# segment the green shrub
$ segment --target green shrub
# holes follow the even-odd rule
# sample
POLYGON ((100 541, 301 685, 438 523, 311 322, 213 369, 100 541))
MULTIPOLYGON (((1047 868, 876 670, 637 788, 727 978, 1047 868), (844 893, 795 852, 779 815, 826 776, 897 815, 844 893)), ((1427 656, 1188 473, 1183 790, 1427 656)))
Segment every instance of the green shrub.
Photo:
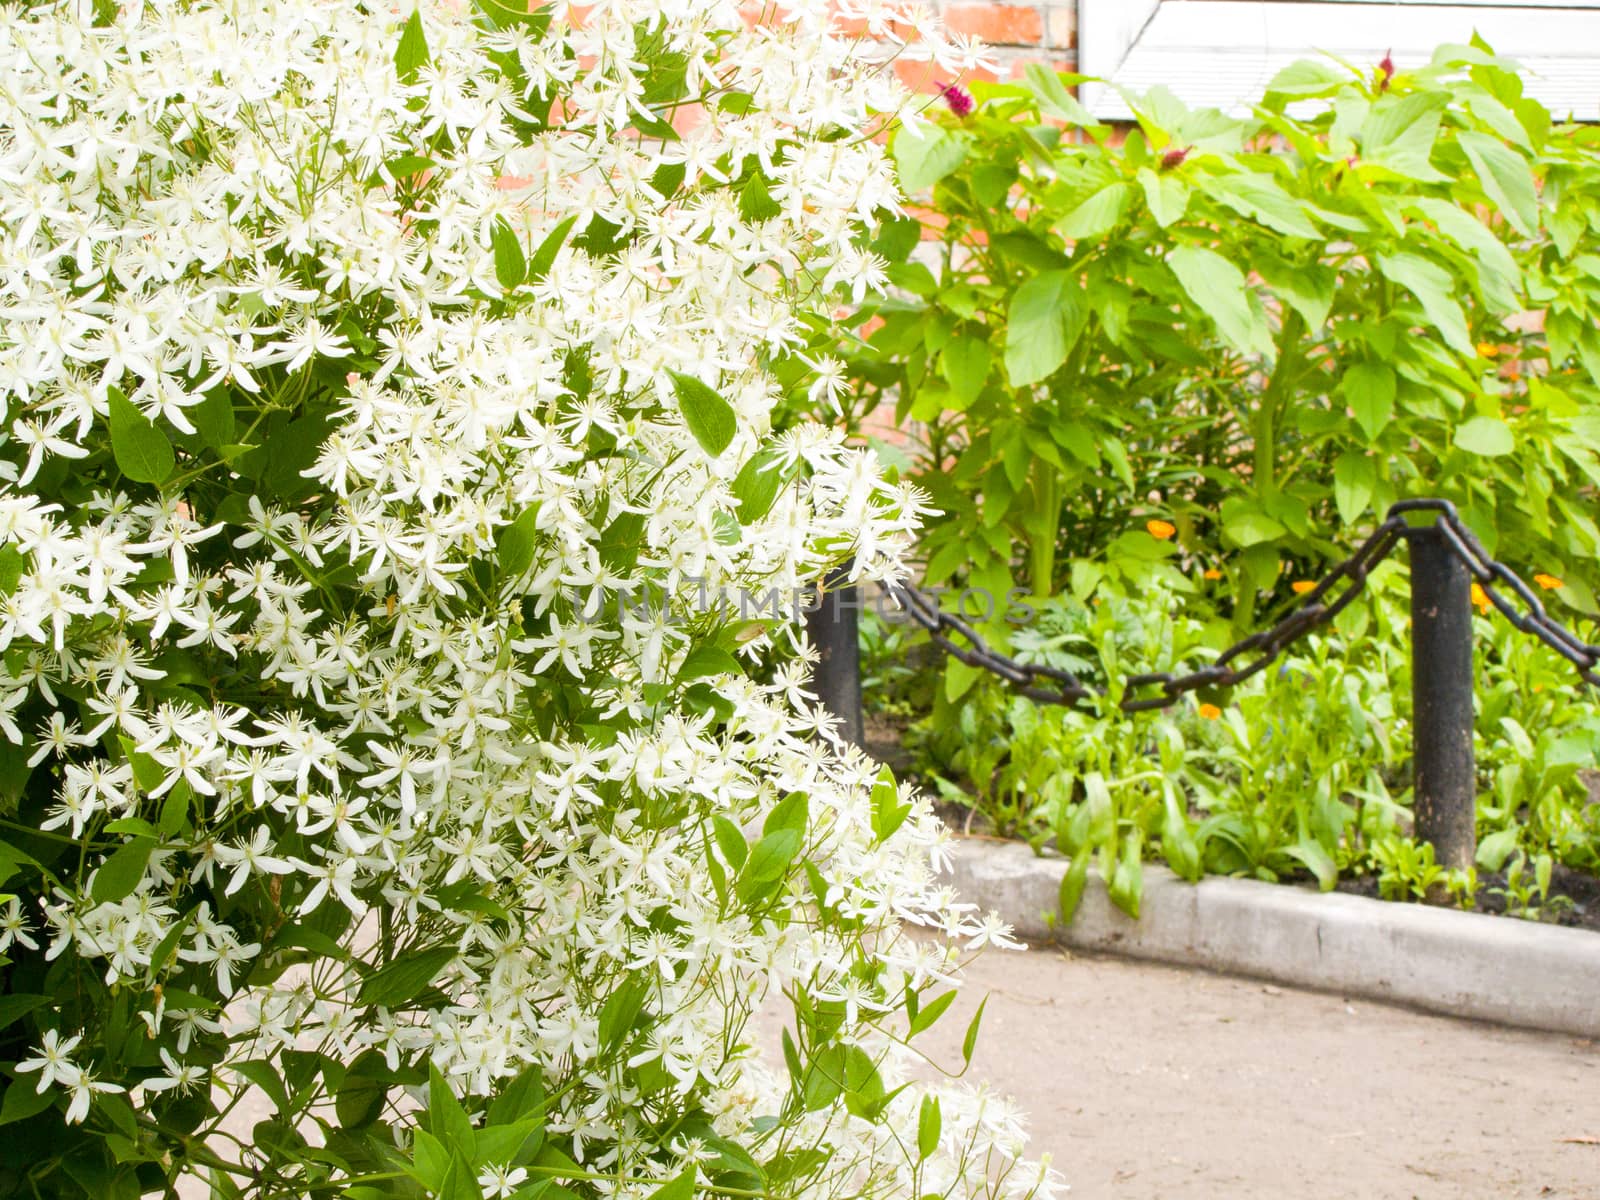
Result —
MULTIPOLYGON (((943 698, 912 736, 921 764, 950 800, 974 806, 1003 832, 1054 845, 1082 868, 1096 860, 1118 905, 1137 914, 1144 858, 1158 858, 1190 880, 1207 873, 1246 874, 1269 881, 1310 876, 1328 889, 1345 875, 1374 875, 1388 895, 1419 894, 1444 873, 1410 837, 1411 671, 1406 639, 1407 587, 1403 568, 1392 560, 1373 572, 1370 603, 1352 606, 1325 632, 1312 635, 1276 664, 1226 695, 1195 695, 1162 712, 1142 716, 1035 705, 987 677, 958 706, 943 698)), ((1600 805, 1592 804, 1578 772, 1600 756, 1600 712, 1571 702, 1572 670, 1492 613, 1475 620, 1480 653, 1477 724, 1479 864, 1492 871, 1542 861, 1546 890, 1552 862, 1600 872, 1600 805)), ((1177 597, 1157 586, 1133 595, 1116 584, 1101 584, 1091 599, 1065 593, 1043 604, 1037 623, 1016 637, 1018 653, 1107 685, 1138 672, 1209 661, 1222 631, 1178 612, 1177 597)))
MULTIPOLYGON (((1600 474, 1600 253, 1600 130, 1560 125, 1524 91, 1513 66, 1482 46, 1441 48, 1430 67, 1402 77, 1305 61, 1283 71, 1251 119, 1188 109, 1160 89, 1133 101, 1138 124, 1122 138, 1088 118, 1058 77, 1036 68, 1020 83, 980 88, 976 111, 901 130, 892 145, 908 192, 931 189, 930 255, 918 252, 919 221, 908 216, 875 243, 900 291, 849 359, 858 387, 853 421, 886 402, 920 434, 915 474, 943 513, 926 530, 929 582, 959 577, 1001 596, 1020 579, 1041 596, 1088 572, 1161 583, 1244 627, 1294 579, 1316 573, 1399 497, 1440 494, 1454 500, 1490 551, 1502 545, 1516 566, 1552 574, 1567 605, 1594 614, 1600 543, 1591 494, 1600 474), (1197 591, 1209 569, 1216 595, 1197 591)), ((955 668, 947 688, 958 695, 975 677, 955 668)))

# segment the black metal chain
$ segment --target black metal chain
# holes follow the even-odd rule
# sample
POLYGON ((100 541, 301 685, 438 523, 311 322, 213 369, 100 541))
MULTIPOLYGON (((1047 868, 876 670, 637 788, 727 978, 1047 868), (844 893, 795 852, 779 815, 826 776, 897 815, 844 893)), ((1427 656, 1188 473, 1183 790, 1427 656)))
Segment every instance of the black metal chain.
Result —
MULTIPOLYGON (((1165 708, 1187 693, 1203 688, 1229 688, 1263 671, 1297 640, 1335 618, 1363 591, 1372 570, 1416 530, 1438 528, 1452 552, 1461 559, 1489 602, 1519 630, 1536 637, 1572 663, 1586 682, 1600 688, 1600 647, 1583 641, 1549 615, 1535 592, 1512 570, 1491 557, 1448 500, 1412 498, 1392 505, 1384 520, 1349 558, 1335 566, 1306 595, 1299 606, 1271 627, 1255 633, 1224 651, 1213 663, 1185 675, 1160 672, 1129 675, 1117 707, 1126 713, 1165 708), (1413 513, 1434 513, 1434 526, 1414 525, 1406 518, 1413 513), (1522 604, 1522 610, 1498 590, 1498 584, 1510 590, 1522 604), (1156 695, 1139 695, 1150 688, 1160 689, 1156 695)), ((933 598, 908 584, 888 585, 887 592, 942 650, 965 664, 998 675, 1021 694, 1040 702, 1080 707, 1109 693, 1085 683, 1070 670, 1020 661, 994 650, 968 621, 940 609, 933 598)))

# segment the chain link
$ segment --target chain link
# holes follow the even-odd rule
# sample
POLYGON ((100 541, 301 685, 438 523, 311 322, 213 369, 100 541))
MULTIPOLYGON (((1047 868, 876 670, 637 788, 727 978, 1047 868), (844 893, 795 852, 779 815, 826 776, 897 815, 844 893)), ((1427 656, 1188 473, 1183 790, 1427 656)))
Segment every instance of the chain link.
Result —
MULTIPOLYGON (((1414 499, 1394 503, 1379 526, 1350 557, 1331 569, 1306 595, 1298 607, 1268 629, 1258 631, 1222 652, 1213 663, 1181 676, 1166 671, 1128 676, 1116 708, 1129 713, 1165 708, 1195 689, 1232 687, 1263 671, 1297 640, 1334 619, 1364 590, 1371 571, 1416 530, 1438 528, 1451 551, 1463 562, 1489 602, 1519 630, 1542 641, 1573 664, 1584 681, 1600 689, 1600 647, 1583 641, 1549 615, 1535 592, 1507 566, 1493 559, 1462 520, 1452 502, 1439 499, 1414 499), (1412 525, 1410 514, 1433 514, 1434 525, 1412 525), (1520 608, 1501 592, 1502 585, 1522 603, 1520 608), (1155 695, 1140 695, 1154 687, 1155 695)), ((1071 671, 1042 664, 1024 663, 993 649, 970 623, 939 608, 933 598, 908 584, 888 585, 887 592, 940 649, 967 665, 996 674, 1020 694, 1043 703, 1083 707, 1109 693, 1084 682, 1071 671)))

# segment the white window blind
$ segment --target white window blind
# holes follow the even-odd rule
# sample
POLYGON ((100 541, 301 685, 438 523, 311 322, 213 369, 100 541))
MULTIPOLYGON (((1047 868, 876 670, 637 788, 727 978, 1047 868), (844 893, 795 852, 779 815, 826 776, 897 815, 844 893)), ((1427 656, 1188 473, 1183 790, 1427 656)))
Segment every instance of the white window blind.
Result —
MULTIPOLYGON (((1559 117, 1600 122, 1600 0, 1277 0, 1079 0, 1080 69, 1138 93, 1161 83, 1190 105, 1246 113, 1278 70, 1297 59, 1329 52, 1354 63, 1376 63, 1388 52, 1401 70, 1426 64, 1440 43, 1466 43, 1476 31, 1500 54, 1517 59, 1526 70, 1527 90, 1559 117)), ((1089 110, 1105 120, 1132 116, 1115 88, 1086 83, 1081 96, 1089 110)))

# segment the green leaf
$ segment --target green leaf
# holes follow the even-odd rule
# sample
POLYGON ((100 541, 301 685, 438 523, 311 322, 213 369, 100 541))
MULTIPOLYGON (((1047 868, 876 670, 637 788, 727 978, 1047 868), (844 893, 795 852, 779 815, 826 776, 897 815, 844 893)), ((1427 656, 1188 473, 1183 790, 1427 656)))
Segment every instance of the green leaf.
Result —
POLYGON ((732 406, 715 391, 696 377, 669 370, 672 387, 687 426, 702 448, 713 457, 721 454, 732 441, 737 429, 736 417, 732 406))
POLYGON ((1322 233, 1300 206, 1272 176, 1250 173, 1238 173, 1207 178, 1203 186, 1227 207, 1286 236, 1305 239, 1321 239, 1322 233))
POLYGON ((723 674, 744 675, 744 670, 736 657, 726 650, 714 645, 707 644, 695 648, 687 657, 677 673, 678 682, 686 682, 694 679, 723 674))
POLYGON ((1129 844, 1119 856, 1108 883, 1108 894, 1113 903, 1131 918, 1138 920, 1142 900, 1143 880, 1142 865, 1137 832, 1128 837, 1129 844))
POLYGON ((577 218, 577 213, 561 221, 541 242, 528 262, 527 277, 528 282, 536 282, 543 279, 552 267, 565 241, 577 218))
POLYGON ((1530 164, 1518 153, 1497 139, 1483 133, 1464 131, 1458 135, 1458 142, 1466 154, 1485 191, 1516 230, 1527 238, 1537 236, 1539 219, 1536 183, 1530 164))
POLYGON ((382 1114, 388 1092, 390 1075, 382 1052, 368 1049, 358 1057, 345 1074, 335 1093, 335 1112, 341 1127, 348 1130, 371 1124, 382 1114))
POLYGON ((358 1004, 373 1005, 393 1009, 402 1006, 420 994, 457 956, 456 948, 448 946, 439 946, 409 952, 401 955, 369 975, 362 983, 358 993, 358 1004))
POLYGON ((430 1191, 437 1193, 444 1180, 450 1164, 449 1153, 444 1147, 441 1141, 426 1129, 412 1129, 412 1153, 414 1166, 410 1173, 430 1191))
POLYGON ((1224 502, 1221 512, 1223 533, 1233 542, 1242 548, 1276 540, 1286 533, 1285 526, 1262 510, 1252 498, 1235 496, 1224 502))
POLYGON ((53 1002, 50 996, 22 993, 0 994, 0 1029, 4 1029, 27 1014, 53 1002))
POLYGON ((491 241, 496 279, 503 290, 509 291, 519 286, 526 280, 528 265, 523 252, 520 238, 504 218, 497 218, 491 230, 491 241))
POLYGON ((691 1166, 683 1172, 650 1194, 645 1200, 694 1200, 695 1168, 691 1166))
POLYGON ((962 1046, 962 1054, 964 1065, 969 1066, 975 1051, 981 1022, 987 1002, 987 994, 979 1005, 964 1035, 962 1046))
POLYGON ((803 1091, 804 1103, 807 1111, 817 1111, 830 1105, 843 1093, 851 1093, 866 1099, 882 1096, 884 1088, 875 1063, 867 1052, 858 1046, 830 1045, 816 1054, 807 1069, 803 1091))
POLYGON ((725 816, 719 814, 713 817, 713 834, 719 849, 731 868, 736 871, 742 868, 748 856, 749 848, 745 838, 737 825, 725 816))
POLYGON ((205 398, 198 404, 187 409, 187 414, 196 429, 201 442, 205 446, 217 450, 233 441, 236 434, 235 414, 229 389, 218 387, 207 393, 205 398))
POLYGON ((1295 845, 1287 848, 1286 853, 1307 868, 1317 880, 1321 891, 1331 891, 1337 882, 1338 876, 1338 867, 1321 843, 1308 836, 1295 845))
POLYGON ((1402 96, 1389 92, 1372 106, 1361 127, 1362 161, 1412 179, 1428 182, 1444 182, 1449 178, 1431 166, 1431 154, 1439 129, 1442 112, 1450 100, 1443 91, 1423 91, 1402 96))
POLYGON ((149 837, 136 837, 126 842, 108 857, 96 871, 90 897, 98 904, 116 903, 132 893, 142 879, 149 857, 156 843, 149 837))
POLYGON ((732 493, 739 506, 738 517, 743 524, 749 525, 762 519, 770 511, 778 496, 793 477, 795 465, 781 450, 770 448, 758 453, 746 462, 732 484, 732 493))
POLYGON ((1311 331, 1320 331, 1326 322, 1335 294, 1336 276, 1332 269, 1321 263, 1290 262, 1273 258, 1263 258, 1255 264, 1255 269, 1272 289, 1302 317, 1311 331))
POLYGON ((781 829, 763 836, 752 850, 741 872, 739 884, 740 894, 747 898, 763 885, 779 879, 798 854, 803 840, 801 833, 793 829, 781 829))
POLYGON ((1192 188, 1181 178, 1170 174, 1160 174, 1148 167, 1141 167, 1137 176, 1151 214, 1161 228, 1166 228, 1182 218, 1188 208, 1192 188))
POLYGON ((428 1105, 427 1114, 429 1131, 445 1147, 459 1154, 464 1154, 470 1159, 475 1156, 475 1134, 470 1118, 438 1068, 429 1063, 428 1105))
POLYGON ((180 780, 163 798, 158 820, 158 833, 165 838, 172 838, 188 826, 193 793, 186 781, 180 780))
POLYGON ((1063 925, 1070 924, 1082 899, 1086 887, 1093 851, 1091 846, 1085 845, 1078 850, 1062 877, 1058 890, 1059 919, 1063 925))
POLYGON ((1214 251, 1198 246, 1180 246, 1171 252, 1166 260, 1182 286, 1201 311, 1212 318, 1223 337, 1237 349, 1246 353, 1271 353, 1271 340, 1264 314, 1251 301, 1251 293, 1243 273, 1233 264, 1214 251))
POLYGON ((1515 448, 1514 436, 1508 425, 1501 418, 1486 416, 1477 416, 1466 421, 1456 428, 1453 440, 1455 445, 1474 454, 1486 457, 1496 457, 1510 454, 1515 448))
POLYGON ((1514 826, 1488 835, 1480 840, 1476 853, 1476 863, 1491 872, 1500 870, 1518 847, 1519 830, 1514 826))
POLYGON ((786 829, 792 830, 803 836, 809 822, 809 802, 806 793, 799 791, 790 793, 769 811, 763 825, 763 835, 786 829))
POLYGON ((1274 96, 1290 98, 1304 98, 1324 96, 1353 81, 1351 73, 1337 68, 1328 63, 1315 60, 1298 60, 1278 72, 1267 85, 1266 95, 1269 100, 1274 96))
POLYGON ((876 841, 880 843, 887 841, 905 821, 912 809, 910 802, 901 800, 892 769, 886 765, 881 769, 872 789, 871 798, 872 825, 876 841))
POLYGON ((14 1077, 0 1104, 0 1126, 28 1119, 50 1107, 58 1094, 58 1089, 48 1088, 41 1094, 37 1092, 37 1075, 30 1073, 14 1077))
POLYGON ((1366 514, 1376 487, 1376 466, 1372 459, 1354 450, 1341 454, 1334 464, 1334 488, 1335 500, 1341 520, 1347 525, 1353 524, 1366 514))
POLYGON ((738 206, 741 220, 748 224, 757 224, 780 217, 783 208, 772 198, 764 175, 757 170, 752 172, 740 190, 738 206))
POLYGON ((9 596, 14 592, 27 566, 27 559, 13 543, 0 544, 0 596, 9 596))
POLYGON ((1101 237, 1117 225, 1123 216, 1130 194, 1130 186, 1124 182, 1115 182, 1093 193, 1054 224, 1055 231, 1068 240, 1093 240, 1101 237))
POLYGON ((901 187, 909 195, 931 187, 962 164, 968 155, 967 140, 935 125, 925 125, 915 131, 903 126, 893 138, 891 153, 899 171, 901 187))
POLYGON ((458 1148, 453 1150, 444 1178, 436 1194, 436 1200, 483 1200, 483 1194, 467 1156, 458 1148))
POLYGON ((530 1117, 543 1115, 546 1096, 542 1067, 535 1065, 526 1069, 507 1085, 489 1106, 488 1117, 490 1125, 502 1125, 520 1121, 530 1117))
POLYGON ((1409 203, 1408 209, 1437 225, 1439 232, 1475 259, 1486 303, 1499 312, 1517 311, 1523 307, 1524 280, 1521 269, 1504 243, 1477 217, 1446 200, 1420 196, 1409 203))
POLYGON ((1341 383, 1341 389, 1369 443, 1374 441, 1392 418, 1397 387, 1396 375, 1390 367, 1382 363, 1358 362, 1347 368, 1341 383))
POLYGON ((137 483, 160 484, 170 477, 175 467, 175 453, 169 440, 117 387, 109 387, 108 392, 110 411, 109 425, 114 459, 123 476, 137 483))
POLYGON ((650 981, 642 974, 629 976, 611 992, 602 1008, 598 1021, 598 1037, 602 1053, 607 1053, 621 1045, 634 1030, 651 989, 650 981))
POLYGON ((909 1020, 909 1032, 912 1037, 932 1027, 955 1000, 959 994, 957 990, 953 989, 942 994, 920 1008, 917 1014, 909 1020))
POLYGON ((941 354, 940 362, 942 374, 950 386, 954 402, 951 407, 962 412, 970 406, 980 393, 986 381, 992 362, 992 353, 986 339, 963 333, 947 344, 941 354))
POLYGON ((1036 97, 1041 111, 1047 115, 1077 126, 1092 127, 1100 124, 1079 101, 1070 94, 1061 75, 1039 63, 1030 63, 1025 69, 1024 78, 1036 97))
POLYGON ((1475 351, 1461 306, 1453 297, 1454 282, 1446 270, 1432 261, 1410 253, 1378 256, 1379 271, 1387 278, 1410 291, 1420 303, 1429 321, 1441 334, 1451 348, 1464 355, 1474 355, 1475 351))
POLYGON ((413 11, 403 28, 395 56, 395 64, 398 77, 405 82, 413 81, 421 67, 429 61, 429 53, 418 7, 413 11))
MULTIPOLYGON (((396 183, 435 169, 439 164, 432 158, 412 153, 402 153, 384 162, 382 169, 396 183)), ((376 173, 368 180, 369 186, 380 186, 386 181, 382 174, 376 173)))
POLYGON ((923 1097, 919 1112, 917 1139, 919 1162, 928 1159, 938 1148, 942 1127, 942 1117, 939 1098, 930 1094, 923 1097))
POLYGON ((475 1162, 482 1163, 505 1164, 515 1160, 528 1161, 543 1144, 542 1120, 539 1116, 512 1123, 475 1129, 474 1136, 476 1147, 475 1162))
POLYGON ((229 1069, 250 1082, 272 1101, 276 1113, 284 1114, 291 1108, 291 1100, 280 1074, 273 1064, 263 1058, 229 1064, 229 1069))
POLYGON ((1081 333, 1087 318, 1080 282, 1074 272, 1059 269, 1044 271, 1023 283, 1014 294, 1008 310, 1005 355, 1006 372, 1013 386, 1024 386, 1045 379, 1060 367, 1081 333))
POLYGON ((507 577, 513 579, 521 576, 532 566, 538 537, 537 525, 540 505, 536 502, 521 513, 511 522, 499 530, 496 539, 496 554, 501 569, 507 577))

